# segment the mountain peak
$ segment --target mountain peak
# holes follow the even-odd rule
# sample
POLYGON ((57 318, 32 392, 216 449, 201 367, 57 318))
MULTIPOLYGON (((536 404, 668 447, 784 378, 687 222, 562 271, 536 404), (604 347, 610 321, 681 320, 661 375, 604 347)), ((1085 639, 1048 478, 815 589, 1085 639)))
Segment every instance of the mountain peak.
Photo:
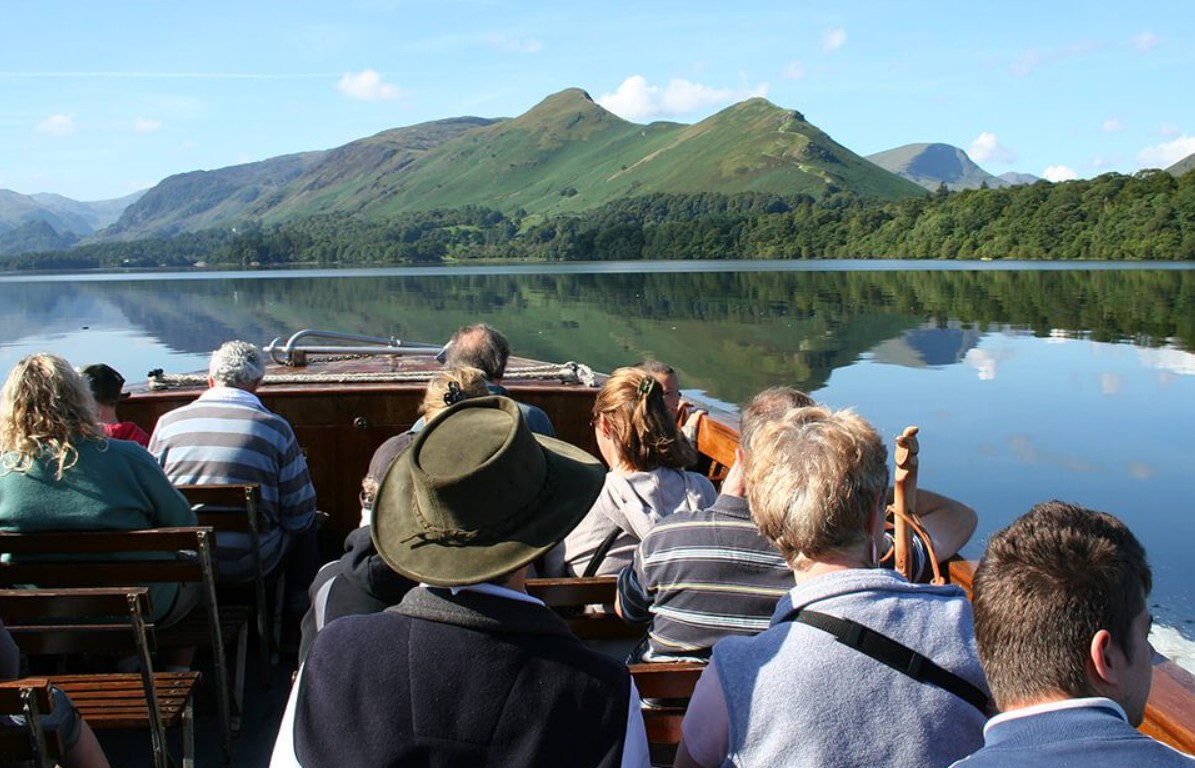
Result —
POLYGON ((867 156, 867 159, 879 166, 910 180, 932 191, 944 183, 949 190, 975 189, 985 185, 989 187, 1009 186, 1007 182, 987 172, 974 163, 964 150, 946 143, 934 142, 909 144, 867 156))

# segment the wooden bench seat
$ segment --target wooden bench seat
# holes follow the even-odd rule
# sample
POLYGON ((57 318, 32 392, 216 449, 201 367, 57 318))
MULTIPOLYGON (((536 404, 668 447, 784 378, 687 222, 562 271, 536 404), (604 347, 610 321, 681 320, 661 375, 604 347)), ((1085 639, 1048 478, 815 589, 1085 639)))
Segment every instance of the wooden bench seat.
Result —
POLYGON ((0 682, 0 717, 22 716, 26 719, 24 728, 0 727, 0 753, 6 760, 31 761, 39 768, 54 766, 65 749, 58 732, 44 733, 40 716, 52 713, 54 701, 50 681, 42 676, 0 682))
POLYGON ((536 578, 527 579, 526 588, 528 593, 544 601, 546 605, 563 613, 575 635, 583 640, 636 640, 644 635, 646 629, 641 625, 630 625, 612 612, 617 590, 617 578, 612 575, 591 577, 536 578), (606 606, 605 611, 593 606, 606 606))
POLYGON ((706 665, 698 662, 654 662, 633 664, 628 667, 640 695, 645 701, 642 710, 652 765, 672 766, 681 737, 681 725, 695 686, 706 665))
POLYGON ((183 734, 183 768, 194 768, 193 698, 200 676, 198 672, 154 672, 151 653, 153 625, 145 621, 149 608, 148 590, 143 587, 0 590, 0 616, 23 654, 33 657, 104 653, 136 656, 141 671, 130 674, 112 673, 46 675, 47 680, 63 689, 92 729, 149 729, 156 768, 169 768, 172 764, 166 743, 165 728, 180 726, 183 734))

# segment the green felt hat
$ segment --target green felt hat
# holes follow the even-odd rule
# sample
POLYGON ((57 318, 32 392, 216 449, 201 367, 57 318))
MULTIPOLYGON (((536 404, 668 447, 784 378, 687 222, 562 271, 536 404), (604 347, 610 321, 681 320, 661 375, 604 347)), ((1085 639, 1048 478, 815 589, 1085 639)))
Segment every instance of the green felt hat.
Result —
POLYGON ((566 442, 531 433, 516 402, 503 396, 466 399, 435 417, 393 463, 381 481, 373 514, 372 533, 376 548, 389 566, 407 577, 436 586, 455 586, 491 581, 524 566, 559 543, 584 518, 602 488, 606 468, 593 455, 566 442))

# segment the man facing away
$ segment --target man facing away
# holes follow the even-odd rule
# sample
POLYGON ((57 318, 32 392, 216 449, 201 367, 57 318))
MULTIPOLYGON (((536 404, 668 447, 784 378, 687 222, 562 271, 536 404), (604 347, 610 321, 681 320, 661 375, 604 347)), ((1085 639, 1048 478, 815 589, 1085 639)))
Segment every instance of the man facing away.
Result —
MULTIPOLYGON (((288 421, 266 409, 255 394, 265 374, 265 358, 259 347, 244 341, 228 341, 211 354, 207 390, 194 402, 162 415, 155 428, 148 447, 174 485, 255 483, 260 486, 262 510, 269 524, 259 534, 259 546, 266 573, 272 572, 287 559, 288 603, 292 612, 302 610, 307 588, 319 563, 315 523, 316 499, 304 454, 288 421)), ((253 555, 248 534, 223 532, 218 535, 216 556, 220 563, 221 577, 230 580, 245 580, 253 575, 253 555)))
MULTIPOLYGON (((480 369, 486 375, 488 388, 491 394, 509 396, 508 392, 501 384, 510 354, 510 346, 506 337, 498 330, 484 323, 461 327, 452 337, 441 353, 445 366, 451 368, 472 367, 480 369)), ((532 432, 552 437, 556 435, 548 415, 538 407, 523 403, 518 404, 532 432)))
POLYGON ((979 656, 1000 713, 985 726, 983 748, 955 765, 965 768, 1082 766, 1089 768, 1112 766, 1195 766, 1195 760, 1139 732, 1151 686, 1153 649, 1148 639, 1151 620, 1147 604, 1152 578, 1143 547, 1123 523, 1111 515, 1057 501, 1041 503, 991 539, 976 572, 973 588, 974 618, 979 656))
POLYGON ((317 635, 293 689, 275 744, 271 766, 434 766, 441 768, 488 766, 608 768, 648 765, 646 737, 637 694, 625 666, 582 645, 562 618, 524 591, 529 563, 560 542, 586 514, 603 485, 605 469, 596 458, 568 443, 531 433, 516 403, 502 396, 465 399, 431 421, 397 459, 379 487, 371 532, 378 551, 390 567, 419 583, 399 604, 380 613, 339 617, 317 635))

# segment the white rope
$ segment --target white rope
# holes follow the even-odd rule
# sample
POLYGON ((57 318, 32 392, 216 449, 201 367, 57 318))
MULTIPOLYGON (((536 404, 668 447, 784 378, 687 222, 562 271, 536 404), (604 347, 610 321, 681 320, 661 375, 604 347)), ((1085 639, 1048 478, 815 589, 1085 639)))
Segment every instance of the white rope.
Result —
MULTIPOLYGON (((361 372, 292 374, 268 374, 262 382, 266 385, 325 383, 349 384, 354 383, 393 383, 427 381, 436 371, 422 371, 361 372)), ((506 372, 503 381, 518 380, 558 379, 563 383, 579 383, 589 387, 596 386, 596 377, 590 367, 579 363, 569 362, 562 365, 552 364, 511 369, 506 372)), ((170 374, 160 373, 149 378, 149 389, 155 391, 175 388, 201 386, 207 383, 207 374, 170 374)))

